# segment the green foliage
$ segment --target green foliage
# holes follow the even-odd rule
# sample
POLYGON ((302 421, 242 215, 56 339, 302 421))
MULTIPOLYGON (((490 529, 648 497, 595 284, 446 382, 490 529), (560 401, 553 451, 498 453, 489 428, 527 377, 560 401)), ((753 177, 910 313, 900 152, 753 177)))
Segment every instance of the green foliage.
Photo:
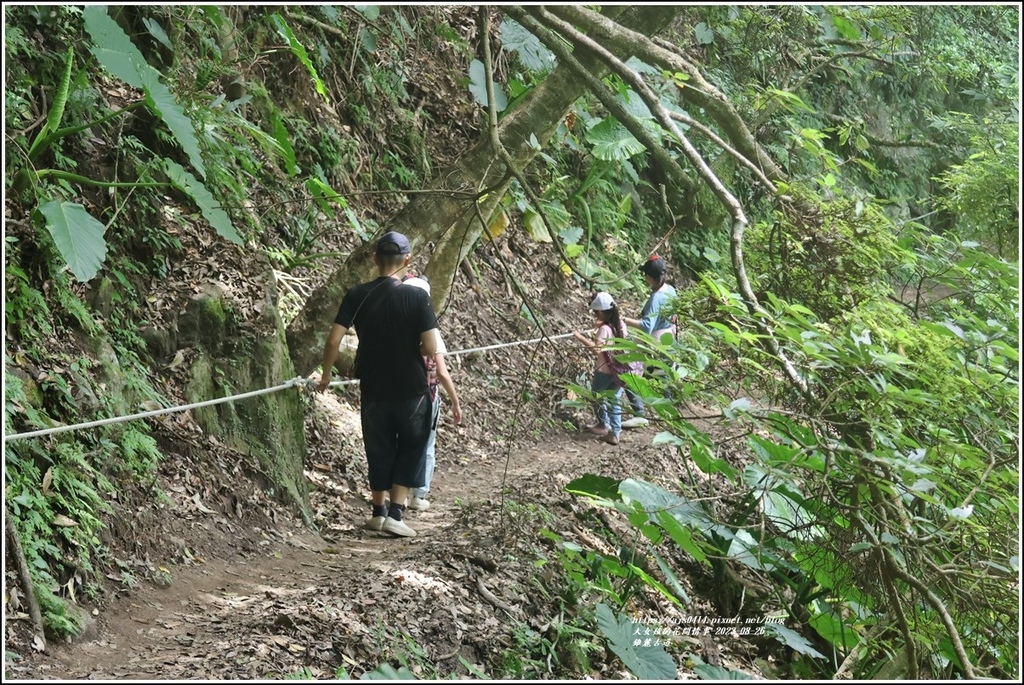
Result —
POLYGON ((191 120, 185 113, 174 97, 160 79, 160 73, 148 64, 143 56, 124 32, 109 16, 105 6, 87 6, 84 11, 85 27, 92 38, 93 43, 90 48, 101 64, 112 74, 132 86, 143 90, 147 104, 165 123, 201 177, 206 177, 206 170, 191 120))
POLYGON ((746 243, 747 268, 754 288, 805 306, 824 320, 828 320, 866 300, 875 298, 888 266, 895 261, 897 249, 889 221, 879 207, 873 203, 851 197, 835 197, 831 201, 821 202, 808 190, 792 186, 784 190, 798 198, 795 206, 776 211, 771 219, 757 224, 748 231, 746 243))
POLYGON ((741 671, 726 668, 721 666, 706 664, 698 657, 692 655, 689 659, 693 664, 693 669, 702 680, 722 681, 739 680, 750 680, 755 679, 750 675, 741 671))
POLYGON ((289 25, 279 14, 272 14, 267 18, 270 23, 287 42, 291 51, 305 68, 312 78, 316 91, 325 101, 329 103, 326 88, 315 67, 310 60, 305 47, 296 37, 289 25))
POLYGON ((220 206, 203 184, 177 163, 170 160, 164 160, 165 169, 172 184, 193 198, 203 215, 221 236, 237 244, 241 244, 242 240, 235 230, 228 215, 220 206))
POLYGON ((997 256, 1016 259, 1018 255, 1019 229, 1019 123, 1015 121, 974 123, 971 117, 962 114, 956 127, 969 138, 971 153, 962 163, 953 165, 936 179, 948 194, 940 199, 940 206, 957 215, 960 234, 993 247, 997 256))
POLYGON ((648 644, 652 641, 636 637, 636 628, 639 624, 629 619, 616 615, 614 611, 604 604, 598 604, 596 608, 597 623, 601 631, 607 639, 610 648, 639 680, 675 680, 677 675, 676 664, 660 643, 648 644))
POLYGON ((79 204, 67 202, 49 201, 40 205, 39 210, 46 220, 47 228, 53 238, 58 249, 77 279, 84 282, 92 279, 101 267, 106 255, 107 247, 103 235, 107 227, 95 219, 79 204))
POLYGON ((141 432, 136 428, 128 427, 121 437, 121 448, 124 460, 127 466, 139 476, 147 477, 154 475, 161 454, 154 439, 146 433, 141 432))
POLYGON ((535 36, 513 20, 507 17, 502 20, 500 28, 501 42, 503 50, 511 52, 515 54, 524 68, 532 72, 547 73, 555 66, 555 57, 535 36))
MULTIPOLYGON (((898 242, 877 210, 840 198, 823 208, 821 220, 792 231, 761 232, 753 237, 761 251, 778 245, 779 235, 803 246, 773 264, 790 272, 787 282, 754 254, 764 312, 753 314, 727 283, 708 275, 674 304, 687 322, 677 342, 659 346, 641 336, 621 345, 664 370, 664 387, 658 388, 646 377, 630 383, 667 428, 654 442, 677 445, 686 463, 709 475, 722 474, 735 491, 726 507, 712 508, 695 504, 696 478, 682 496, 642 482, 579 479, 567 488, 620 511, 652 543, 668 541, 702 564, 737 566, 787 593, 785 604, 814 632, 772 631, 775 638, 810 655, 805 675, 826 675, 822 641, 842 659, 854 649, 881 654, 913 649, 914 674, 928 668, 950 675, 965 673, 965 663, 951 645, 960 641, 974 670, 1000 677, 1015 672, 1016 592, 1002 581, 1019 565, 1015 550, 1019 436, 1017 268, 953 238, 939 237, 908 223, 898 242), (681 418, 677 407, 661 398, 658 393, 721 407, 728 422, 747 435, 745 452, 755 459, 740 470, 717 456, 713 438, 681 418), (810 391, 800 392, 779 379, 777 355, 768 353, 760 320, 767 321, 782 352, 795 366, 810 391), (905 631, 883 625, 896 609, 909 618, 905 631), (639 506, 645 516, 630 516, 630 506, 639 506), (798 303, 776 296, 784 288, 798 303), (844 272, 843 288, 830 272, 844 272), (953 629, 942 619, 943 612, 953 616, 953 629), (929 658, 944 643, 941 660, 929 658)), ((864 661, 861 674, 870 677, 873 669, 864 661)))
MULTIPOLYGON (((85 90, 89 85, 81 78, 73 78, 74 48, 69 49, 64 60, 55 100, 46 117, 45 124, 36 135, 25 153, 27 164, 15 173, 15 188, 20 191, 30 184, 40 204, 39 210, 59 252, 79 280, 89 280, 97 273, 104 260, 107 248, 103 224, 92 217, 82 205, 60 199, 74 193, 71 184, 104 186, 110 188, 128 187, 134 189, 163 185, 156 182, 109 182, 92 179, 63 170, 74 167, 74 162, 62 152, 59 143, 75 134, 96 128, 141 106, 145 105, 161 118, 196 170, 202 175, 206 173, 192 121, 161 80, 161 74, 149 65, 121 28, 109 17, 104 6, 86 7, 83 13, 85 27, 93 39, 91 48, 100 62, 108 71, 143 91, 146 99, 81 124, 62 126, 69 104, 78 99, 78 90, 85 90), (33 163, 47 153, 64 169, 37 169, 33 163), (56 180, 56 186, 49 184, 50 179, 56 180)), ((207 218, 220 234, 236 242, 240 241, 226 213, 219 208, 204 185, 175 163, 167 161, 167 170, 173 183, 193 197, 207 218)), ((159 128, 155 133, 158 139, 167 135, 159 128)))
POLYGON ((629 158, 646 150, 645 146, 641 143, 620 123, 612 117, 608 117, 586 132, 586 140, 593 145, 592 153, 597 159, 608 162, 621 161, 629 158))
MULTIPOLYGON (((487 107, 488 103, 488 96, 486 80, 486 74, 484 70, 484 64, 478 60, 473 60, 470 65, 469 72, 469 89, 475 100, 479 104, 483 107, 487 107)), ((508 98, 498 82, 493 82, 494 96, 494 106, 496 111, 500 113, 506 109, 508 105, 508 98)))
POLYGON ((46 122, 37 135, 28 151, 29 158, 34 159, 47 144, 51 135, 56 134, 59 129, 67 102, 74 60, 74 47, 69 47, 67 53, 64 72, 59 85, 55 101, 47 115, 46 122))

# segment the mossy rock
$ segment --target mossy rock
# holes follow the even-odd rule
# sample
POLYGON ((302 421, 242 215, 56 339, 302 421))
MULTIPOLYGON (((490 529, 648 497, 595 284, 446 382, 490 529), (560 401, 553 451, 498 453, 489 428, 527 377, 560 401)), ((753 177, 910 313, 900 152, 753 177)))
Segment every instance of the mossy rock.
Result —
POLYGON ((222 288, 210 283, 203 292, 193 297, 178 321, 177 347, 201 347, 216 356, 221 352, 225 340, 229 338, 234 325, 227 306, 224 301, 224 292, 222 288))
MULTIPOLYGON (((203 429, 234 449, 253 458, 252 471, 266 476, 271 493, 283 501, 295 505, 307 521, 311 520, 306 479, 304 474, 305 444, 303 405, 297 389, 285 389, 278 392, 196 409, 193 416, 203 429)), ((249 338, 244 345, 224 345, 234 350, 232 356, 216 356, 204 350, 192 365, 187 392, 190 401, 201 401, 273 387, 294 376, 282 324, 272 334, 257 338, 249 338)))

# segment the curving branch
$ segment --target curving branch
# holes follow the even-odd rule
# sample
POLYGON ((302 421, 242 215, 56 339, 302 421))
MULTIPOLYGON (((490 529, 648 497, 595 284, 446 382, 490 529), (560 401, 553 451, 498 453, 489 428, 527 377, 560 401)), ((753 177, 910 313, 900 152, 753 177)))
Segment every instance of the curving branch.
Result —
MULTIPOLYGON (((504 12, 530 31, 556 56, 560 64, 564 64, 573 71, 614 117, 628 129, 635 138, 647 147, 655 161, 672 181, 687 192, 696 191, 696 184, 654 136, 619 103, 602 82, 580 63, 558 35, 544 26, 554 20, 560 25, 569 26, 538 7, 532 7, 527 11, 515 6, 506 6, 504 12)), ((611 54, 599 46, 599 50, 590 50, 608 64, 602 57, 611 54)), ((622 54, 630 54, 630 46, 624 44, 622 54)))
POLYGON ((4 508, 5 532, 14 556, 14 561, 23 590, 34 630, 37 647, 41 651, 46 651, 46 644, 44 624, 34 585, 24 554, 18 532, 14 523, 13 517, 9 514, 5 501, 4 508))
POLYGON ((685 124, 695 129, 710 139, 742 165, 754 174, 758 181, 774 195, 778 193, 777 189, 774 183, 764 175, 763 171, 748 158, 733 147, 708 127, 684 114, 676 112, 670 112, 670 116, 675 120, 685 124))
POLYGON ((954 648, 964 668, 964 674, 967 679, 976 679, 975 671, 964 646, 958 630, 944 602, 934 592, 918 579, 899 566, 888 547, 884 545, 875 533, 873 527, 866 522, 859 511, 854 511, 852 517, 861 531, 875 548, 882 550, 888 561, 887 565, 892 573, 922 594, 926 600, 939 615, 954 648))
POLYGON ((666 70, 687 74, 688 79, 680 94, 683 99, 705 110, 722 129, 735 148, 743 155, 760 167, 768 178, 780 181, 787 176, 782 169, 759 145, 745 122, 725 94, 705 79, 699 69, 677 51, 674 45, 668 48, 658 41, 621 26, 582 6, 565 5, 551 8, 551 12, 583 28, 588 35, 609 46, 630 45, 633 53, 640 59, 666 70))

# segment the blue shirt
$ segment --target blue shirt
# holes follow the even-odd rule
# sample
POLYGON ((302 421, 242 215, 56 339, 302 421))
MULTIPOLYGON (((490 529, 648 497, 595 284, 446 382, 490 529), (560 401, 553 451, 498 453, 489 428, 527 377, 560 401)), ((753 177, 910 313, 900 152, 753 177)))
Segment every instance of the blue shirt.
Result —
POLYGON ((656 331, 672 328, 674 324, 671 319, 671 314, 666 306, 670 300, 676 297, 676 291, 672 285, 666 283, 651 294, 641 312, 640 328, 648 334, 652 334, 656 331))

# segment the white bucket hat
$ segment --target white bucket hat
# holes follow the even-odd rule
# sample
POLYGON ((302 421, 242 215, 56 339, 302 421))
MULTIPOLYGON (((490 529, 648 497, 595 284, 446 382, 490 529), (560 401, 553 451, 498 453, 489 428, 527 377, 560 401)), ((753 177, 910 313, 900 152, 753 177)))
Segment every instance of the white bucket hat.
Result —
POLYGON ((615 302, 610 294, 606 292, 599 292, 594 298, 590 305, 590 308, 595 311, 606 311, 615 306, 615 302))
POLYGON ((422 278, 418 277, 410 277, 402 281, 402 284, 417 287, 427 292, 428 296, 430 293, 430 286, 429 282, 422 278))

